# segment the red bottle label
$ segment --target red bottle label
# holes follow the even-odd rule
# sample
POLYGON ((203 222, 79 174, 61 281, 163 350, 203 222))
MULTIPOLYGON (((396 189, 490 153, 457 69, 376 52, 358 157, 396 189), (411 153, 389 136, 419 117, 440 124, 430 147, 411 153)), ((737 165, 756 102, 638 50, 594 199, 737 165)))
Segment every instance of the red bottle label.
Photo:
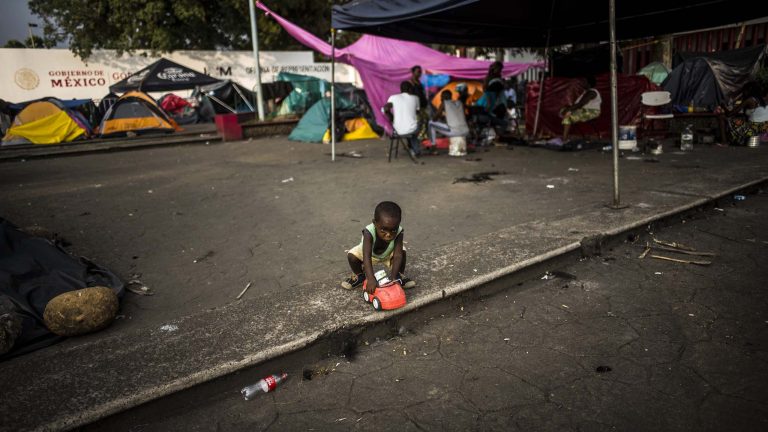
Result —
POLYGON ((268 391, 271 391, 275 389, 277 383, 274 376, 273 375, 265 378, 268 388, 268 391))

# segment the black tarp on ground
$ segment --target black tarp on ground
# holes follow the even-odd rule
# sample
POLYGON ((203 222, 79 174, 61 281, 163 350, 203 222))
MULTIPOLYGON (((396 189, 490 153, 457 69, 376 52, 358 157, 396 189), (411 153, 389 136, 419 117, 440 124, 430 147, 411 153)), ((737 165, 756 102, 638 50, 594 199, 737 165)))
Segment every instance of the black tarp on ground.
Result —
POLYGON ((695 107, 703 107, 711 110, 724 103, 729 103, 738 96, 745 84, 751 80, 764 57, 765 45, 756 47, 706 54, 694 53, 676 56, 678 63, 661 85, 665 90, 670 92, 673 104, 687 106, 692 102, 695 107))
POLYGON ((164 58, 162 58, 154 63, 142 69, 136 73, 116 83, 109 87, 111 92, 120 93, 124 93, 131 90, 138 90, 144 92, 161 92, 188 89, 192 89, 198 86, 203 86, 219 82, 219 80, 164 58))
MULTIPOLYGON (((509 47, 516 46, 538 47, 559 45, 570 43, 607 41, 609 37, 609 1, 603 0, 561 1, 547 0, 359 0, 332 7, 332 28, 353 31, 426 43, 447 43, 460 45, 509 47)), ((618 40, 624 40, 712 27, 768 16, 768 1, 751 3, 748 7, 726 0, 645 0, 641 1, 616 1, 616 32, 618 40)))
POLYGON ((8 304, 9 299, 13 306, 14 312, 22 317, 22 328, 19 336, 10 352, 0 356, 1 361, 51 344, 62 338, 49 332, 43 323, 43 313, 48 302, 59 294, 91 286, 103 286, 112 288, 120 298, 124 292, 124 284, 114 273, 82 257, 73 256, 61 247, 39 237, 35 237, 21 231, 7 220, 0 218, 0 303, 8 304))

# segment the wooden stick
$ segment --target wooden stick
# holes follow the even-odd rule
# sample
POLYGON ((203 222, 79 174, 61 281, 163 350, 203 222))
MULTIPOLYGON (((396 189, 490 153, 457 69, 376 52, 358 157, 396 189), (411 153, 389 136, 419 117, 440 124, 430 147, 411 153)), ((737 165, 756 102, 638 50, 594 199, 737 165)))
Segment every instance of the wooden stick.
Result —
POLYGON ((644 259, 649 252, 651 251, 651 247, 646 243, 645 249, 642 253, 638 258, 640 259, 644 259))
POLYGON ((712 262, 710 261, 704 261, 684 260, 667 257, 655 255, 650 255, 651 258, 654 258, 664 260, 681 263, 692 264, 704 266, 708 266, 712 264, 712 262))
POLYGON ((236 300, 239 300, 245 293, 251 285, 251 282, 248 282, 248 283, 245 287, 237 297, 236 300))
MULTIPOLYGON (((659 246, 654 246, 646 245, 644 247, 662 251, 671 252, 689 255, 702 256, 717 256, 717 254, 713 252, 703 252, 684 250, 659 246)), ((642 246, 641 244, 637 246, 642 246)))
POLYGON ((695 251, 695 249, 681 244, 676 242, 668 242, 660 240, 659 240, 654 237, 653 240, 655 243, 674 248, 679 249, 691 251, 695 251))

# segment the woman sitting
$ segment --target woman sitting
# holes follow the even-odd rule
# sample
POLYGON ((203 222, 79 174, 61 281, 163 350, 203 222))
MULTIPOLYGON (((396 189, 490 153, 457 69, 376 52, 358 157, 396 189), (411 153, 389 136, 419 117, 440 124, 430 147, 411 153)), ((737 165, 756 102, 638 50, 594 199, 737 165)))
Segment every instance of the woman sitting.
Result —
POLYGON ((743 88, 741 100, 736 102, 735 107, 730 110, 726 109, 728 137, 732 145, 746 145, 749 139, 754 136, 758 136, 762 134, 768 134, 768 105, 765 100, 768 100, 768 93, 755 82, 750 82, 743 88))

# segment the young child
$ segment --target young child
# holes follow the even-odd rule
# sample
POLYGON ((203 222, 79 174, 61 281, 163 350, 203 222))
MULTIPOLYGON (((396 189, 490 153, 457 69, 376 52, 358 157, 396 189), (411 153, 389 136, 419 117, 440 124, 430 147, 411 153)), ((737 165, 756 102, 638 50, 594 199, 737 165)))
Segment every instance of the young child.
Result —
POLYGON ((363 281, 367 280, 367 292, 372 293, 378 285, 374 275, 373 264, 382 263, 386 265, 390 271, 390 280, 399 279, 403 288, 411 288, 415 286, 415 282, 403 276, 406 263, 406 252, 403 246, 403 229, 400 225, 401 219, 401 209, 395 202, 383 201, 376 206, 372 223, 365 227, 360 244, 349 250, 347 257, 350 266, 353 272, 353 276, 342 282, 341 286, 346 289, 351 289, 362 285, 363 281))

